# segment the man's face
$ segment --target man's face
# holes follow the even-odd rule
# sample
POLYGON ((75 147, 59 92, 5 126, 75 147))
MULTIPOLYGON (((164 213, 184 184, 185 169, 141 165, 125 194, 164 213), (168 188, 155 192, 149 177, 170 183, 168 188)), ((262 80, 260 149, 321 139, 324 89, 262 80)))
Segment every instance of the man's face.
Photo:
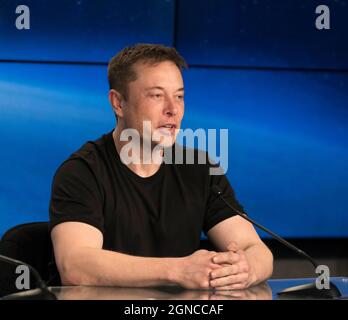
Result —
POLYGON ((153 65, 140 62, 133 65, 134 70, 138 78, 128 84, 128 99, 125 103, 123 109, 124 128, 135 128, 139 133, 141 138, 143 138, 143 121, 151 121, 151 132, 146 133, 157 136, 161 136, 160 142, 156 141, 152 142, 152 146, 159 143, 167 147, 172 145, 175 141, 177 133, 180 127, 184 112, 184 87, 181 72, 173 62, 166 61, 153 65))

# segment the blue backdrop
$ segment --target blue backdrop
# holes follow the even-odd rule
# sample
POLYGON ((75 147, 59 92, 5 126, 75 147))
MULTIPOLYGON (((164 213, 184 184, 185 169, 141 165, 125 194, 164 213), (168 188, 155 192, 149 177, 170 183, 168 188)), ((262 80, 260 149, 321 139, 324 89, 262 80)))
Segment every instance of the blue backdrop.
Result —
POLYGON ((8 228, 20 223, 47 220, 51 181, 57 166, 88 139, 94 140, 114 127, 114 117, 107 99, 108 86, 106 77, 107 61, 123 46, 139 42, 148 42, 175 45, 191 66, 184 74, 186 93, 186 111, 183 128, 229 128, 229 163, 227 175, 240 201, 251 216, 286 237, 348 237, 348 231, 348 145, 348 45, 346 39, 348 31, 348 4, 344 1, 250 1, 169 1, 165 0, 129 1, 104 1, 100 3, 90 0, 49 2, 42 0, 29 1, 3 0, 0 4, 0 133, 1 140, 0 175, 0 235, 8 228), (317 30, 315 26, 315 7, 320 4, 328 4, 331 15, 331 30, 317 30), (30 9, 30 30, 16 30, 15 25, 15 7, 25 3, 30 9))

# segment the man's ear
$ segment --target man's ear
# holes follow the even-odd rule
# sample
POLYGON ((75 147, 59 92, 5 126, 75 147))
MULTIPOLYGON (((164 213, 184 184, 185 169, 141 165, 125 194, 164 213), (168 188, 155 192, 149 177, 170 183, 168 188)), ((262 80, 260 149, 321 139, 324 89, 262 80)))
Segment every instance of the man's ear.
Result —
POLYGON ((114 111, 118 118, 123 118, 124 106, 124 99, 122 95, 117 91, 113 89, 110 89, 109 94, 109 100, 112 107, 114 111))

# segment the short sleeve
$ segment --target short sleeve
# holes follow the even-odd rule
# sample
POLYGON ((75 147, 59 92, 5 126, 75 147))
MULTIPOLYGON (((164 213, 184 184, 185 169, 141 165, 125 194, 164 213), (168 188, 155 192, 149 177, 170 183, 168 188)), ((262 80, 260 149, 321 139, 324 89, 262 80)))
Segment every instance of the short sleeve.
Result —
POLYGON ((51 198, 49 207, 50 219, 50 231, 55 226, 61 223, 70 221, 87 223, 99 229, 102 233, 104 232, 103 203, 102 196, 95 176, 87 164, 81 159, 70 159, 63 163, 56 173, 53 180, 52 187, 51 198))
POLYGON ((237 213, 226 205, 224 201, 211 190, 214 185, 218 186, 222 193, 222 195, 229 204, 233 207, 240 211, 241 213, 246 214, 243 207, 240 205, 235 196, 235 193, 230 184, 225 174, 219 175, 210 175, 210 183, 208 196, 206 209, 203 226, 203 230, 205 234, 214 226, 220 222, 226 219, 236 215, 237 213))

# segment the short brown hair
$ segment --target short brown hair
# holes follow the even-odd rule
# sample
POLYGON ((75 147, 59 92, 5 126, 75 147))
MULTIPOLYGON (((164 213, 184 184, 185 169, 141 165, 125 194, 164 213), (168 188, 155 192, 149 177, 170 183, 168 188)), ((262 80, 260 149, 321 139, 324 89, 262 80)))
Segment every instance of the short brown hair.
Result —
POLYGON ((185 61, 176 50, 175 48, 165 46, 157 44, 137 44, 126 48, 125 48, 113 57, 108 64, 108 75, 109 87, 121 93, 124 99, 128 100, 128 83, 132 81, 136 80, 136 74, 132 67, 132 65, 139 61, 144 61, 145 63, 156 64, 165 61, 171 61, 181 70, 188 67, 185 61))

